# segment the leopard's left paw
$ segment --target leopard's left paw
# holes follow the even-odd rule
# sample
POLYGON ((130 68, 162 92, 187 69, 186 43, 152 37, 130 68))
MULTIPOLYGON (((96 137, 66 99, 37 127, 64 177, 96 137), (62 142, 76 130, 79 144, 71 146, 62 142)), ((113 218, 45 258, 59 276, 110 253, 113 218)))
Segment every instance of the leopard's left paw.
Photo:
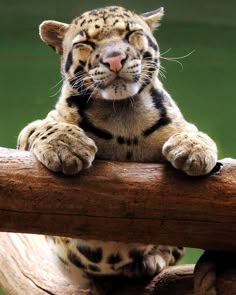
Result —
POLYGON ((165 260, 162 256, 157 254, 158 255, 147 255, 139 259, 134 260, 133 262, 121 268, 121 274, 129 278, 137 278, 147 276, 152 276, 162 271, 166 265, 167 265, 165 260))
POLYGON ((183 171, 190 176, 194 176, 205 175, 209 173, 213 169, 216 164, 217 160, 217 149, 216 145, 212 139, 204 133, 200 132, 182 132, 174 135, 170 137, 164 145, 162 150, 163 154, 166 158, 174 167, 183 171))
POLYGON ((169 246, 162 245, 156 246, 155 245, 150 248, 145 250, 139 249, 133 249, 130 253, 130 258, 132 258, 132 262, 127 265, 123 266, 121 270, 121 274, 127 277, 135 277, 152 276, 159 273, 167 266, 176 264, 177 261, 182 258, 185 253, 185 249, 183 247, 169 246))

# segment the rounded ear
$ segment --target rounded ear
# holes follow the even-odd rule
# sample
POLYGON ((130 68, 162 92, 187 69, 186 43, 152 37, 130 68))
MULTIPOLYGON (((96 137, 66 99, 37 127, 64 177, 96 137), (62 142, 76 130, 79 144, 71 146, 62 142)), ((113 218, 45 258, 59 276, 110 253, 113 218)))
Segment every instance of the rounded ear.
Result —
POLYGON ((161 19, 164 15, 164 9, 165 8, 161 7, 160 8, 150 12, 144 13, 140 15, 150 28, 152 31, 157 27, 159 26, 159 23, 161 19))
POLYGON ((50 20, 46 21, 44 21, 39 27, 39 33, 41 38, 44 42, 55 50, 58 54, 62 54, 63 51, 62 44, 65 34, 69 27, 69 25, 68 24, 50 20))

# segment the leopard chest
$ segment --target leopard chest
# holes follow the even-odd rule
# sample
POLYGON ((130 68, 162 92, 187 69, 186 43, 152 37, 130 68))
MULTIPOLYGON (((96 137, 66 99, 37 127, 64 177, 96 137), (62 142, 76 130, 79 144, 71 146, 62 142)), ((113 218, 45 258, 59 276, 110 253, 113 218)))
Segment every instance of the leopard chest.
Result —
POLYGON ((109 160, 124 161, 130 161, 145 162, 158 161, 162 160, 161 147, 162 146, 161 133, 168 120, 163 114, 162 110, 155 108, 151 102, 140 102, 135 104, 132 100, 125 102, 113 102, 95 103, 85 112, 79 127, 83 128, 87 135, 94 140, 98 148, 97 158, 109 160))

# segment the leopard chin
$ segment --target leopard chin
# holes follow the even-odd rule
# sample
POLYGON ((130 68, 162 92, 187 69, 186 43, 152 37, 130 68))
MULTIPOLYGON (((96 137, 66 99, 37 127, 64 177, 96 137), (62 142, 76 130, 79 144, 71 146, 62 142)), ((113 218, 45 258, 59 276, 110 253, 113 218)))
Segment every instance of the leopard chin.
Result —
POLYGON ((107 100, 118 100, 127 99, 128 97, 132 97, 138 94, 139 89, 140 87, 139 83, 128 82, 124 80, 120 80, 120 79, 115 81, 109 85, 104 89, 103 88, 100 92, 101 94, 101 98, 107 100))

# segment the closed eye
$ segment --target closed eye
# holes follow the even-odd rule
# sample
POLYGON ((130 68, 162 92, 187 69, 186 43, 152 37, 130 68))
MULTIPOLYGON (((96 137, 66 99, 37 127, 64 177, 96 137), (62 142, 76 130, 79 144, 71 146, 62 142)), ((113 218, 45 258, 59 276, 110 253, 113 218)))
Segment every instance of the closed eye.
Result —
POLYGON ((125 39, 128 40, 129 40, 129 39, 131 35, 134 36, 143 36, 143 30, 136 30, 134 31, 130 31, 126 34, 125 39))
POLYGON ((84 40, 86 41, 77 42, 76 41, 73 45, 74 48, 78 48, 84 46, 84 45, 88 45, 89 46, 93 48, 91 49, 96 49, 96 44, 93 42, 88 40, 84 40))

